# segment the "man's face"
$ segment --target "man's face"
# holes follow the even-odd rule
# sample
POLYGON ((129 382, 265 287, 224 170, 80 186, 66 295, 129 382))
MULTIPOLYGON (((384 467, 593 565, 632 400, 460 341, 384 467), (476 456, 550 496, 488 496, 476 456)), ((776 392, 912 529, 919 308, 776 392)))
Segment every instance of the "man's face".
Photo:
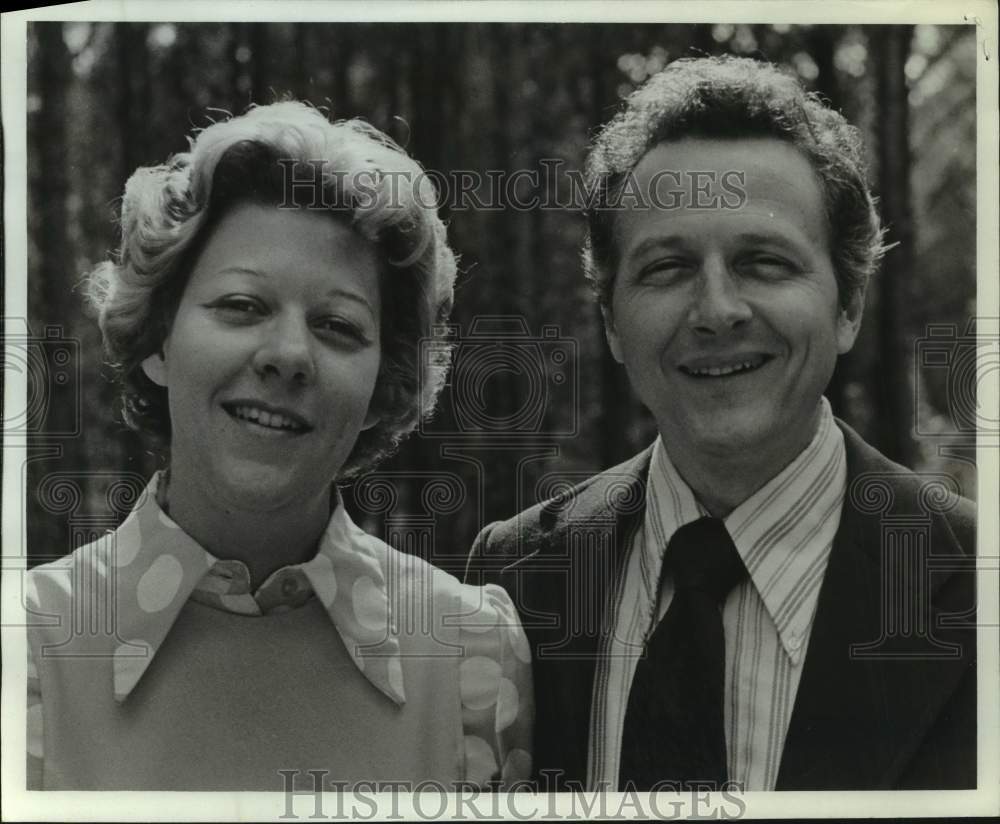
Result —
POLYGON ((684 450, 698 457, 729 457, 739 454, 790 460, 809 443, 815 429, 821 395, 830 380, 837 356, 853 346, 860 319, 860 298, 842 310, 831 258, 822 191, 808 160, 793 146, 772 138, 726 139, 687 138, 653 147, 635 168, 636 188, 643 193, 658 190, 659 208, 631 204, 616 214, 617 273, 606 321, 607 336, 615 358, 625 366, 637 394, 654 415, 669 451, 684 450), (684 189, 695 171, 701 188, 714 179, 710 192, 668 199, 663 188, 684 189), (747 197, 733 196, 737 185, 747 197), (663 170, 680 171, 665 177, 663 170))

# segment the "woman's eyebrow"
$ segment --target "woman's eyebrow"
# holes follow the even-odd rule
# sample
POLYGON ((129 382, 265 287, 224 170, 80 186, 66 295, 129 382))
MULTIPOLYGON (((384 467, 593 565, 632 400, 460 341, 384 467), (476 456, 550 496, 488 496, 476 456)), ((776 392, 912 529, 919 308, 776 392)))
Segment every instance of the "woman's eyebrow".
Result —
POLYGON ((359 304, 366 308, 370 312, 373 317, 377 317, 376 311, 369 301, 362 295, 358 293, 338 287, 334 287, 326 293, 326 297, 341 298, 346 299, 359 304))
MULTIPOLYGON (((346 299, 361 305, 369 311, 373 317, 377 317, 377 313, 372 305, 363 295, 341 287, 334 287, 325 293, 326 297, 346 299)), ((216 274, 241 274, 263 279, 268 277, 266 273, 239 265, 234 266, 230 265, 218 270, 216 274)))
POLYGON ((243 274, 258 277, 264 277, 263 273, 247 267, 236 265, 228 265, 216 270, 216 274, 243 274))

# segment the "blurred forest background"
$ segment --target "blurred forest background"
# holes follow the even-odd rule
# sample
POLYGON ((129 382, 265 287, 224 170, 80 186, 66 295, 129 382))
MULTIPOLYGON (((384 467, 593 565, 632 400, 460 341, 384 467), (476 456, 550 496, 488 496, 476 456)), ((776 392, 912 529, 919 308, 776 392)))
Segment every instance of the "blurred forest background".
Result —
MULTIPOLYGON (((581 165, 588 138, 626 95, 668 62, 683 56, 732 53, 780 62, 865 132, 874 182, 894 247, 871 289, 860 341, 840 363, 828 394, 836 412, 888 455, 920 471, 950 473, 965 494, 975 497, 975 347, 968 324, 975 315, 975 29, 971 27, 681 24, 201 24, 30 23, 29 28, 28 127, 29 318, 35 364, 29 371, 28 541, 32 562, 55 558, 117 525, 151 472, 165 460, 122 424, 115 388, 109 381, 96 324, 83 303, 79 279, 118 246, 114 223, 124 182, 137 166, 156 164, 187 148, 186 135, 220 117, 290 94, 328 108, 332 118, 360 116, 392 135, 431 171, 542 170, 544 160, 564 160, 554 179, 561 185, 581 165)), ((435 422, 347 494, 357 522, 398 546, 456 570, 479 528, 641 450, 655 435, 651 419, 630 394, 624 373, 608 354, 598 312, 580 272, 583 217, 571 207, 543 210, 445 208, 451 242, 462 258, 454 321, 458 325, 456 370, 435 422)))

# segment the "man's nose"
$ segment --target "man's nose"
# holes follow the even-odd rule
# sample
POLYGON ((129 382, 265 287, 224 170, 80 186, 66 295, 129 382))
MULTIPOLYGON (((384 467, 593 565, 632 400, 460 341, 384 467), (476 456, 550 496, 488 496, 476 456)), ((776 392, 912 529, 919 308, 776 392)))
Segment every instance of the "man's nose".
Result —
POLYGON ((689 307, 688 322, 694 330, 703 334, 721 334, 734 329, 750 320, 753 312, 742 291, 742 284, 721 256, 712 256, 704 261, 697 283, 696 292, 689 307))
POLYGON ((262 337, 254 354, 253 362, 254 370, 263 378, 271 375, 290 381, 305 385, 311 383, 315 376, 315 366, 312 345, 312 335, 306 319, 279 315, 261 329, 262 337))

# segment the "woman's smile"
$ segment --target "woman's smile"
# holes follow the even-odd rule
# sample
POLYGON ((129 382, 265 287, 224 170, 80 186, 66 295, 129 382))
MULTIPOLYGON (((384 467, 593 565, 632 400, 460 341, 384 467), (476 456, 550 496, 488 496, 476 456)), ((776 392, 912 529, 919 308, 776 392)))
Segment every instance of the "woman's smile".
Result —
POLYGON ((171 466, 176 490, 190 490, 194 503, 232 508, 269 511, 313 498, 337 478, 360 433, 373 422, 368 410, 381 364, 379 267, 374 246, 333 215, 315 211, 276 208, 248 202, 232 207, 215 227, 194 266, 162 353, 145 361, 148 376, 168 389, 172 429, 171 466))
POLYGON ((247 426, 252 431, 258 431, 262 433, 278 433, 294 436, 304 435, 312 430, 313 426, 300 414, 288 409, 253 400, 240 400, 222 403, 222 407, 226 413, 236 421, 247 426))

